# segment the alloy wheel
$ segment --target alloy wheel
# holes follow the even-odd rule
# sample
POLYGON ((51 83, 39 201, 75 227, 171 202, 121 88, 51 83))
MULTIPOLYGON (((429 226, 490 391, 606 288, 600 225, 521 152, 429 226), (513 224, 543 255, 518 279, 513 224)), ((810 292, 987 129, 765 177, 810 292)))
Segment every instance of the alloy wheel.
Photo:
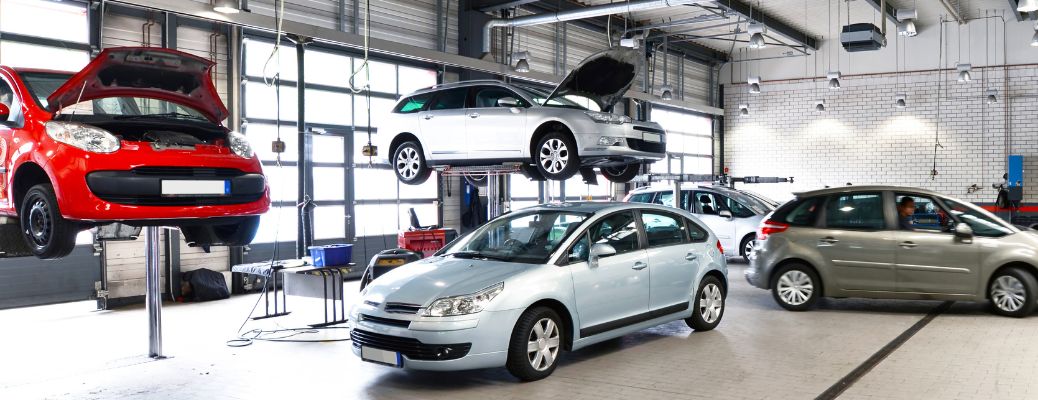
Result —
POLYGON ((419 171, 420 165, 420 159, 416 149, 412 147, 405 147, 398 152, 396 163, 396 168, 399 174, 408 181, 416 177, 419 171))
POLYGON ((536 322, 529 336, 527 352, 530 364, 536 371, 545 371, 554 364, 559 352, 561 342, 558 328, 553 320, 549 318, 542 318, 536 322))
POLYGON ((708 323, 714 323, 720 316, 723 309, 723 298, 720 290, 717 285, 710 283, 704 287, 699 299, 699 311, 704 320, 708 323))
POLYGON ((799 270, 794 269, 786 272, 778 278, 777 289, 778 293, 782 300, 788 304, 796 306, 803 304, 811 298, 814 288, 810 277, 805 273, 799 270))
POLYGON ((753 239, 747 241, 743 250, 743 254, 748 257, 753 251, 755 243, 755 240, 751 240, 753 239))
POLYGON ((569 151, 566 145, 562 140, 553 138, 546 141, 542 146, 540 150, 540 162, 542 167, 548 172, 554 174, 560 173, 566 168, 569 158, 569 151))
POLYGON ((998 278, 992 283, 990 296, 994 304, 1000 309, 1007 312, 1014 312, 1020 309, 1024 304, 1026 300, 1026 292, 1023 283, 1015 277, 1007 275, 1003 275, 998 278))
POLYGON ((52 224, 50 219, 49 208, 45 201, 41 199, 37 199, 30 208, 28 230, 35 246, 45 246, 48 244, 52 228, 52 224))

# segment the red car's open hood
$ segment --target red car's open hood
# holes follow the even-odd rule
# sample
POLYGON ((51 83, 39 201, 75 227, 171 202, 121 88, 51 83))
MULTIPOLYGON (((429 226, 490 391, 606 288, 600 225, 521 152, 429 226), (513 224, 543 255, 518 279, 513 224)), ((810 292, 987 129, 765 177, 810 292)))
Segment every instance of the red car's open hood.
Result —
POLYGON ((219 97, 210 75, 214 63, 202 58, 170 49, 138 47, 106 48, 82 70, 72 77, 48 97, 48 110, 54 112, 78 102, 108 97, 137 97, 152 98, 172 102, 196 110, 214 123, 220 124, 229 114, 219 97))

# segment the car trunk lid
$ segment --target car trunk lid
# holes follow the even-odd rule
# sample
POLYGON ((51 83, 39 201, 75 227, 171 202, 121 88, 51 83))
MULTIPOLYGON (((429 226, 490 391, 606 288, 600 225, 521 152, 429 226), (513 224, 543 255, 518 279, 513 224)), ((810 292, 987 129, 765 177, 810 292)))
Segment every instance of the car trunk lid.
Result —
POLYGON ((590 56, 580 63, 554 90, 545 100, 545 104, 555 98, 573 95, 585 97, 593 101, 604 111, 610 110, 614 104, 620 100, 633 83, 642 62, 642 54, 638 50, 621 47, 603 51, 590 56))
POLYGON ((49 112, 54 112, 83 101, 112 97, 137 97, 152 98, 172 102, 196 110, 209 120, 218 124, 229 116, 228 111, 221 101, 210 76, 214 63, 205 59, 170 49, 134 47, 105 49, 82 70, 73 76, 47 98, 49 112))

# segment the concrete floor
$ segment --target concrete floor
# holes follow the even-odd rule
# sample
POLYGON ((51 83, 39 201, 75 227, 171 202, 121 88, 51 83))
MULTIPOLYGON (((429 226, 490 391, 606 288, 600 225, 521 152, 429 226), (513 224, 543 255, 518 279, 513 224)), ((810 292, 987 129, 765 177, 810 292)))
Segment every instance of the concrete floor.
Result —
MULTIPOLYGON (((305 343, 257 342, 248 347, 234 348, 226 346, 257 299, 253 294, 212 303, 167 305, 164 310, 165 360, 154 361, 143 356, 147 349, 146 314, 142 307, 95 313, 90 302, 0 311, 0 399, 264 399, 268 398, 417 399, 682 399, 705 398, 746 399, 815 399, 941 303, 919 301, 823 300, 817 310, 798 314, 779 309, 768 292, 750 287, 742 277, 744 265, 732 263, 730 270, 731 291, 724 320, 715 331, 696 333, 678 321, 566 355, 552 377, 533 383, 518 383, 503 369, 448 373, 405 371, 364 363, 352 355, 349 342, 305 343)), ((848 387, 840 399, 944 399, 1037 398, 1038 392, 1038 317, 1013 319, 988 315, 985 304, 957 303, 848 387)), ((320 302, 290 297, 291 316, 249 323, 245 329, 301 326, 320 320, 320 302)), ((348 337, 343 329, 295 337, 303 339, 348 337)), ((356 294, 356 282, 347 283, 347 294, 356 294)))

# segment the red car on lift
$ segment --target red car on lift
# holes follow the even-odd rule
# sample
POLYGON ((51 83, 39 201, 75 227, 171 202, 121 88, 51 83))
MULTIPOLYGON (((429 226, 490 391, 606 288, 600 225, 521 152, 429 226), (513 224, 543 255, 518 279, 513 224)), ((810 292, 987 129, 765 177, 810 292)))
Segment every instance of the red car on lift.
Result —
POLYGON ((259 161, 244 136, 220 125, 228 115, 211 79, 212 61, 177 51, 154 48, 113 48, 102 51, 90 64, 77 74, 0 67, 0 217, 14 217, 32 253, 41 258, 61 258, 72 251, 78 231, 114 222, 135 226, 178 226, 191 246, 250 244, 259 225, 259 215, 269 210, 269 192, 259 161))

